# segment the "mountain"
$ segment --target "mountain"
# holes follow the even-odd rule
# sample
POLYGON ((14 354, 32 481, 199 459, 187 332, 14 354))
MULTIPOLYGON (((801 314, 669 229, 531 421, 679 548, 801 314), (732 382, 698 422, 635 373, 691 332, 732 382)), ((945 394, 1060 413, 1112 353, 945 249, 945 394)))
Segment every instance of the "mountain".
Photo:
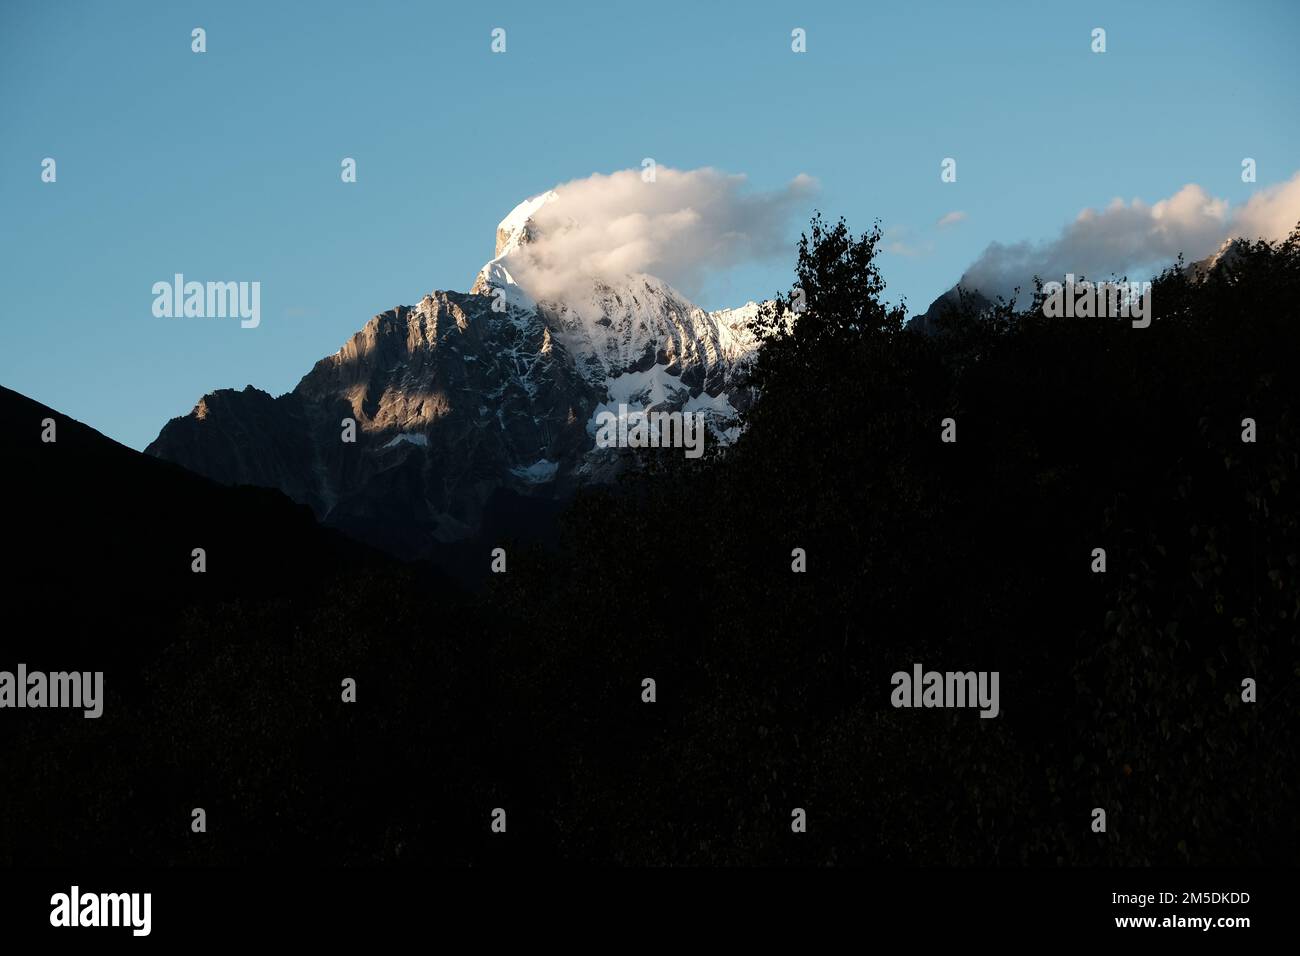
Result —
POLYGON ((1217 268, 1230 270, 1239 262, 1241 258, 1250 248, 1249 242, 1240 238, 1231 238, 1223 241, 1217 250, 1209 256, 1191 263, 1184 270, 1195 278, 1199 278, 1217 268))
POLYGON ((13 504, 6 531, 6 602, 15 636, 39 638, 33 657, 71 649, 93 660, 147 654, 171 636, 171 613, 184 606, 304 592, 337 575, 353 577, 363 568, 389 569, 397 562, 315 522, 309 510, 271 489, 250 487, 230 488, 121 445, 85 425, 9 389, 0 386, 0 423, 6 467, 0 470, 0 495, 13 504), (205 573, 193 571, 194 549, 204 550, 205 573), (129 640, 103 641, 102 634, 110 625, 129 640))
POLYGON ((558 198, 548 192, 519 204, 497 227, 494 257, 480 270, 469 293, 434 291, 413 306, 400 306, 375 316, 332 356, 321 359, 290 393, 275 397, 251 386, 205 394, 188 415, 170 421, 145 451, 223 483, 278 488, 326 523, 405 558, 425 558, 445 544, 473 542, 506 523, 524 536, 546 536, 552 514, 579 486, 611 481, 626 464, 623 452, 595 447, 596 415, 625 403, 629 408, 703 413, 715 442, 734 438, 733 416, 752 400, 740 376, 756 345, 746 326, 759 307, 752 302, 738 309, 704 312, 660 278, 643 274, 573 276, 558 294, 539 278, 534 245, 546 233, 536 214, 558 198), (355 441, 344 441, 347 420, 355 421, 355 441))
POLYGON ((319 827, 331 849, 313 858, 369 862, 392 856, 388 812, 405 785, 428 795, 440 786, 431 769, 464 785, 471 773, 455 752, 462 725, 434 733, 419 718, 428 693, 455 698, 455 710, 488 721, 482 681, 452 676, 447 659, 482 673, 457 636, 474 632, 460 611, 465 595, 430 568, 406 565, 315 522, 309 509, 272 489, 223 485, 120 444, 33 399, 0 386, 0 494, 9 505, 5 523, 4 644, 0 673, 102 673, 101 715, 87 720, 80 709, 0 709, 0 746, 7 785, 0 788, 0 866, 211 865, 277 856, 301 860, 299 835, 319 827), (198 840, 189 827, 195 805, 225 822, 215 841, 198 840), (359 681, 363 709, 347 711, 339 690, 345 676, 359 681), (196 573, 194 549, 204 550, 204 573, 196 573), (429 641, 429 622, 436 614, 439 640, 429 641))
MULTIPOLYGON (((933 334, 938 331, 940 317, 961 307, 961 292, 965 292, 970 307, 979 313, 995 304, 978 289, 959 283, 934 299, 926 311, 915 316, 909 322, 910 329, 926 334, 933 334)), ((1231 269, 1249 247, 1249 242, 1240 238, 1231 238, 1223 241, 1217 250, 1207 257, 1192 262, 1183 267, 1186 274, 1194 281, 1198 281, 1217 268, 1231 269)))
POLYGON ((926 334, 935 334, 939 329, 939 321, 941 317, 960 308, 962 304, 962 292, 966 295, 968 306, 980 312, 992 305, 992 301, 977 290, 964 288, 959 284, 946 291, 934 300, 925 312, 912 317, 907 326, 914 331, 926 334))

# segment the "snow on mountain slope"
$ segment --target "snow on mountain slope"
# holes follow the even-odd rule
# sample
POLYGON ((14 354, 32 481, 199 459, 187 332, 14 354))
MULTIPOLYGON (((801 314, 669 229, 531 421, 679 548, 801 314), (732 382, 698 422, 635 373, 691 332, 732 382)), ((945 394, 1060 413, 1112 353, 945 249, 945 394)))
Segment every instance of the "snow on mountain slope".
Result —
POLYGON ((595 447, 595 418, 602 410, 677 410, 704 413, 714 443, 735 439, 734 416, 753 399, 741 376, 757 345, 747 328, 759 306, 705 312, 661 279, 642 273, 585 277, 569 269, 563 287, 542 283, 532 253, 542 233, 536 214, 547 208, 546 229, 571 229, 554 193, 543 193, 518 204, 497 226, 494 257, 481 269, 469 294, 441 290, 373 317, 334 354, 320 360, 292 391, 276 398, 256 389, 220 390, 201 398, 193 412, 168 423, 146 451, 226 483, 272 486, 312 508, 325 521, 405 557, 425 556, 434 543, 466 540, 479 532, 502 494, 559 501, 584 484, 609 480, 627 463, 624 451, 595 447), (352 420, 356 438, 340 440, 341 427, 352 420))
MULTIPOLYGON (((479 271, 472 292, 502 297, 508 306, 533 313, 568 351, 586 381, 609 395, 595 414, 624 403, 632 407, 681 410, 690 402, 707 415, 718 439, 727 441, 735 432, 720 426, 738 410, 728 396, 757 345, 747 326, 759 309, 753 301, 737 309, 704 312, 662 279, 641 272, 614 277, 593 275, 567 283, 562 296, 545 294, 529 280, 542 266, 531 258, 542 228, 535 218, 542 208, 561 201, 554 191, 530 198, 516 206, 497 228, 496 256, 479 271)), ((594 433, 594 415, 588 430, 594 433)), ((558 219, 565 228, 561 210, 558 219)))

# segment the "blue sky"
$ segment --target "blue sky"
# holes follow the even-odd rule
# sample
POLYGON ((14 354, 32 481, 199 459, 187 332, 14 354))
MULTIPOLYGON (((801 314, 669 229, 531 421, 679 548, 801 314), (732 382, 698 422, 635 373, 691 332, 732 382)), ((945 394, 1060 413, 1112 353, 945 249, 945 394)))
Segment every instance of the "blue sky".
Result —
MULTIPOLYGON (((1235 205, 1300 169, 1300 84, 1295 81, 1300 4, 1278 3, 750 3, 724 6, 700 3, 60 3, 7 0, 0 8, 0 255, 6 309, 0 381, 139 449, 208 390, 252 384, 279 395, 377 313, 442 288, 466 290, 492 251, 494 226, 519 200, 567 180, 639 166, 644 156, 680 170, 706 166, 747 175, 755 191, 779 190, 802 172, 821 183, 816 205, 860 230, 879 217, 900 250, 881 257, 890 296, 919 311, 954 282, 990 242, 1049 239, 1082 210, 1120 197, 1155 202, 1191 182, 1235 205), (235 321, 154 318, 150 287, 178 272, 199 280, 256 280, 262 283, 262 326, 246 331, 235 321), (948 155, 958 160, 958 182, 940 183, 938 164, 948 155), (1240 161, 1248 155, 1258 162, 1258 185, 1240 182, 1240 161), (507 29, 507 54, 490 53, 491 29, 507 29), (339 181, 344 156, 358 160, 358 183, 339 181), (1107 29, 1107 53, 1090 53, 1090 30, 1107 29), (191 53, 190 30, 207 30, 208 53, 191 53), (793 27, 807 29, 807 54, 789 50, 793 27), (57 183, 39 179, 44 157, 57 159, 57 183), (948 229, 934 224, 955 209, 967 217, 948 229)), ((745 265, 711 279, 696 298, 707 308, 735 305, 789 286, 792 255, 745 265)))

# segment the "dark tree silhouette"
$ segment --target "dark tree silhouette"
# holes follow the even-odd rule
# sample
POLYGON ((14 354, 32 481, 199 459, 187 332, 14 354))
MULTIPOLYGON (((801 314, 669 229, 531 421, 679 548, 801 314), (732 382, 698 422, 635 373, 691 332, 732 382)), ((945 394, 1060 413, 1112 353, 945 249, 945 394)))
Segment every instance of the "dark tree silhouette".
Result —
POLYGON ((478 595, 461 595, 420 570, 347 545, 274 494, 219 488, 74 428, 56 458, 36 445, 31 422, 49 411, 5 393, 5 500, 24 503, 11 523, 8 607, 31 666, 83 666, 67 652, 111 662, 105 718, 0 723, 10 784, 0 792, 0 863, 115 862, 442 862, 1083 864, 1295 862, 1300 590, 1296 368, 1300 368, 1300 232, 1283 243, 1254 242, 1206 276, 1175 267, 1156 280, 1150 329, 1111 319, 1058 319, 969 297, 929 335, 905 327, 876 267, 879 228, 860 236, 816 218, 799 246, 792 290, 758 316, 754 400, 735 445, 693 461, 668 448, 617 487, 582 494, 566 514, 558 548, 509 551, 509 570, 478 595), (890 675, 918 661, 928 669, 999 671, 1001 713, 892 708, 890 675), (207 577, 185 572, 192 535, 178 518, 199 508, 211 542, 207 577), (219 839, 188 840, 188 807, 201 805, 222 825, 219 839), (491 839, 486 813, 507 806, 511 839, 491 839), (338 703, 343 676, 358 679, 358 704, 338 703), (1091 832, 1091 808, 1107 809, 1108 833, 1091 832), (792 808, 808 811, 808 833, 791 833, 792 808), (92 475, 111 500, 78 494, 92 475), (1093 548, 1107 550, 1107 572, 1091 572, 1093 548), (656 680, 657 702, 642 703, 642 679, 656 680), (1258 702, 1242 702, 1244 678, 1257 681, 1258 702), (1257 441, 1242 443, 1242 419, 1256 420, 1257 441), (806 572, 792 571, 794 549, 806 552, 806 572), (949 417, 958 441, 939 440, 949 417))

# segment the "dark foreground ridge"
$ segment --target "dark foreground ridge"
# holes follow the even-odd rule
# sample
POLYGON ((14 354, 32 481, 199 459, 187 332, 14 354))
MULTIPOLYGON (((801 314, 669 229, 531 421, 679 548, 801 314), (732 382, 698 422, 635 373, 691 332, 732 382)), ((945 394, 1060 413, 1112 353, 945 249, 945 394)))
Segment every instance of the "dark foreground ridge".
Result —
POLYGON ((790 334, 769 334, 753 376, 762 391, 734 448, 695 463, 673 454, 612 490, 579 494, 553 551, 506 546, 509 566, 478 595, 463 596, 422 567, 398 563, 340 537, 275 491, 221 486, 123 447, 13 392, 0 393, 5 495, 14 509, 8 544, 6 669, 104 671, 104 714, 0 710, 6 785, 0 792, 0 864, 433 863, 1100 865, 1294 864, 1300 609, 1295 368, 1300 367, 1300 242, 1255 244, 1204 278, 1170 270, 1155 284, 1151 328, 1098 319, 1054 320, 1004 309, 946 316, 944 335, 915 335, 882 300, 873 236, 815 222, 796 269, 808 305, 790 334), (893 705, 891 675, 912 671, 998 674, 996 707, 893 705), (58 442, 40 442, 45 417, 57 420, 58 442), (206 548, 207 572, 192 572, 192 548, 206 548), (207 832, 192 832, 193 809, 205 809, 207 832))

